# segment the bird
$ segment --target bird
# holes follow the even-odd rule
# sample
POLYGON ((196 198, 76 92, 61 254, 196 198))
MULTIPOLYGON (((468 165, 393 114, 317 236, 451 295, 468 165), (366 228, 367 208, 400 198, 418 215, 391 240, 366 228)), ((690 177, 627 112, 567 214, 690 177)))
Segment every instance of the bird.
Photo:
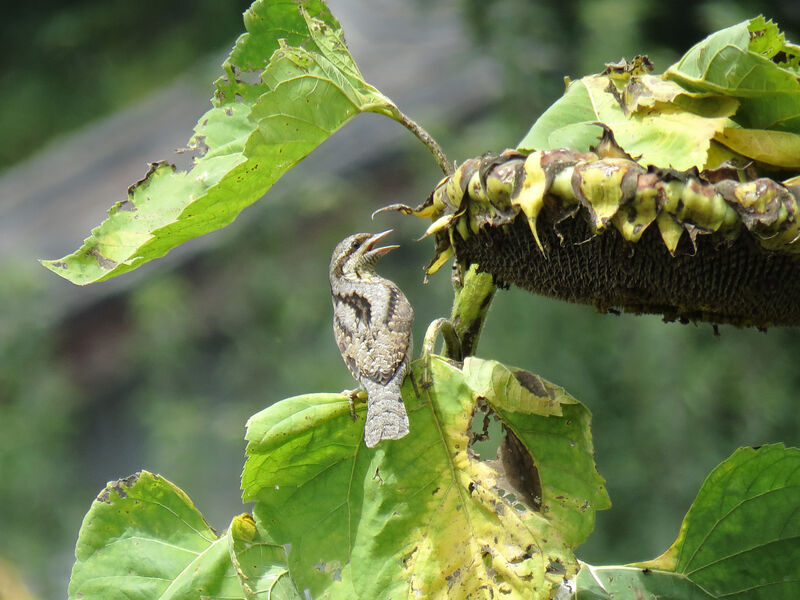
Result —
POLYGON ((412 346, 413 309, 407 298, 395 283, 378 275, 374 269, 379 257, 400 246, 394 245, 375 247, 381 240, 391 233, 391 229, 377 234, 359 233, 348 236, 338 244, 332 254, 329 271, 333 311, 333 328, 336 344, 349 371, 367 392, 367 411, 364 436, 366 447, 373 448, 383 440, 397 440, 409 434, 409 421, 400 390, 408 369, 412 346))

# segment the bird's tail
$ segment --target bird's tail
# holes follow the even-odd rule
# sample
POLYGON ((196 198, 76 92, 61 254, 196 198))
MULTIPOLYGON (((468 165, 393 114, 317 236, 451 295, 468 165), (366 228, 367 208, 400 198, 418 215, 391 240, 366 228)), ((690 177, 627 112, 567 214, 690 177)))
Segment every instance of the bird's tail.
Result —
POLYGON ((365 387, 368 395, 366 420, 365 425, 365 443, 368 448, 372 448, 384 440, 397 440, 409 434, 409 420, 401 397, 400 388, 401 376, 398 383, 392 381, 386 386, 365 382, 365 387))

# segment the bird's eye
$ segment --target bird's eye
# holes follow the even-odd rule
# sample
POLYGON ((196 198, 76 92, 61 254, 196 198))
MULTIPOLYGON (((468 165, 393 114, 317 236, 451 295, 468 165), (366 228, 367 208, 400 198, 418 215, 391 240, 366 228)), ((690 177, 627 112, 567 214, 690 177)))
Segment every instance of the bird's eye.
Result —
POLYGON ((360 242, 357 240, 353 240, 351 243, 351 250, 355 250, 360 246, 360 242))

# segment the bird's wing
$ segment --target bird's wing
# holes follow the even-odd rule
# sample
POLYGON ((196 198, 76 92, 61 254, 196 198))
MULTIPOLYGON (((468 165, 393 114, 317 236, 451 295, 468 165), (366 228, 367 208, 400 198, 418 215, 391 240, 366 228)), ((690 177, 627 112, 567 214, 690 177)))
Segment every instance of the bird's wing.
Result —
POLYGON ((361 367, 360 376, 382 385, 388 383, 395 375, 398 369, 402 365, 411 349, 411 327, 413 320, 413 311, 406 297, 393 283, 387 281, 387 306, 377 311, 373 310, 372 323, 368 330, 369 334, 365 341, 365 350, 370 358, 361 367))
POLYGON ((407 299, 395 284, 382 279, 380 283, 364 290, 334 295, 334 336, 342 356, 351 374, 359 381, 365 379, 384 386, 392 379, 410 351, 413 311, 407 299))

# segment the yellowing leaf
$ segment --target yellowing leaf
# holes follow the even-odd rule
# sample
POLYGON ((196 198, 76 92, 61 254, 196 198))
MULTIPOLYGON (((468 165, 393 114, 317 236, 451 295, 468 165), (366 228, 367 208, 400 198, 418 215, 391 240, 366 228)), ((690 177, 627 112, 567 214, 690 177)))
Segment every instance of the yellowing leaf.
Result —
POLYGON ((659 103, 647 111, 640 110, 626 117, 616 97, 608 91, 607 79, 599 76, 590 76, 581 80, 587 88, 597 115, 597 119, 611 128, 619 145, 628 153, 639 158, 640 164, 685 170, 695 167, 702 167, 706 162, 710 143, 715 134, 723 130, 730 122, 727 116, 703 116, 679 108, 671 104, 659 103))
POLYGON ((593 75, 571 83, 565 95, 542 114, 519 145, 520 148, 542 150, 566 147, 585 152, 595 143, 602 132, 596 123, 601 122, 611 129, 618 144, 629 154, 639 158, 640 164, 685 170, 695 167, 702 168, 707 162, 710 143, 716 134, 731 124, 729 118, 737 109, 738 101, 707 94, 692 95, 676 84, 654 76, 641 76, 634 79, 622 93, 611 82, 607 76, 593 75))
POLYGON ((800 135, 788 132, 759 129, 747 129, 728 127, 716 134, 714 139, 736 153, 759 162, 785 168, 800 168, 800 135))
POLYGON ((224 65, 225 75, 217 81, 213 108, 200 118, 188 146, 204 150, 187 172, 179 172, 168 164, 156 163, 140 182, 130 187, 127 199, 111 208, 108 218, 94 229, 78 250, 58 260, 44 261, 44 266, 72 282, 83 285, 115 277, 163 255, 183 242, 230 224, 244 208, 256 201, 285 173, 354 116, 362 112, 378 112, 399 119, 399 113, 390 100, 364 81, 344 44, 341 30, 323 2, 316 0, 287 1, 256 0, 244 16, 248 32, 240 37, 224 65))
MULTIPOLYGON (((406 438, 369 450, 363 445, 363 407, 359 407, 356 422, 351 419, 347 399, 340 395, 311 395, 285 400, 252 417, 248 427, 248 457, 242 480, 245 501, 256 500, 255 517, 277 544, 290 544, 289 568, 300 590, 305 588, 312 597, 343 598, 517 598, 549 600, 564 577, 573 577, 578 568, 571 551, 590 531, 595 510, 607 506, 607 498, 594 469, 588 433, 588 410, 540 379, 521 386, 516 377, 496 363, 469 358, 463 370, 440 357, 430 357, 431 386, 421 386, 418 398, 408 380, 402 391, 412 430, 406 438), (542 506, 535 506, 504 486, 508 479, 502 462, 483 460, 471 450, 471 421, 478 397, 484 397, 527 448, 534 448, 534 461, 542 479, 542 506), (563 475, 563 460, 571 456, 575 477, 563 475), (583 469, 589 468, 591 493, 584 488, 583 469)), ((415 377, 428 372, 418 361, 411 366, 415 377)))

